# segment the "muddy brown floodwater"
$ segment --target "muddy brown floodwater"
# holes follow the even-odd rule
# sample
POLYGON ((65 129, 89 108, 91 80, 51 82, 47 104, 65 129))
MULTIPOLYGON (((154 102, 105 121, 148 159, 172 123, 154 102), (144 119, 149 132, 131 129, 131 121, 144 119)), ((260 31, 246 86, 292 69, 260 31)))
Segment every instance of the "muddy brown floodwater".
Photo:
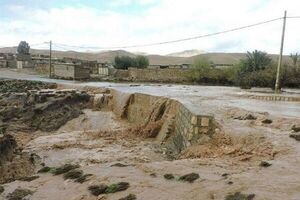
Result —
MULTIPOLYGON (((7 127, 1 141, 11 141, 5 150, 1 144, 1 152, 6 160, 5 165, 23 168, 19 165, 9 165, 19 159, 23 162, 33 162, 29 166, 28 171, 16 172, 19 176, 1 183, 4 190, 0 195, 0 199, 8 199, 16 189, 22 189, 26 199, 39 200, 62 200, 66 199, 77 200, 103 199, 118 200, 127 196, 133 199, 190 200, 201 200, 218 199, 223 200, 244 199, 267 200, 300 200, 300 143, 295 139, 300 127, 300 102, 272 102, 245 98, 235 95, 243 91, 236 88, 169 85, 149 85, 131 86, 127 84, 108 85, 100 87, 95 83, 78 83, 66 82, 45 93, 58 94, 59 102, 64 101, 64 105, 70 107, 64 113, 70 118, 51 130, 43 127, 33 126, 23 119, 21 109, 19 117, 12 117, 1 122, 7 127), (181 111, 184 107, 191 116, 192 123, 195 115, 201 122, 202 132, 198 132, 206 136, 186 138, 179 130, 185 116, 181 111), (89 95, 89 102, 64 100, 70 93, 89 95), (77 168, 67 175, 74 178, 65 179, 67 171, 55 176, 64 164, 70 164, 77 168), (207 117, 211 117, 208 129, 204 130, 203 126, 207 117), (16 122, 23 122, 22 126, 7 126, 16 122), (94 188, 98 196, 93 195, 88 188, 94 188), (196 179, 192 181, 184 181, 187 177, 196 179), (85 180, 82 183, 78 182, 78 177, 85 180), (77 115, 69 115, 74 109, 77 115), (127 187, 118 189, 123 183, 127 187), (43 168, 45 173, 38 173, 43 168)), ((44 107, 36 113, 53 127, 53 117, 47 118, 46 116, 62 117, 55 114, 56 108, 61 111, 62 107, 55 107, 50 111, 44 107)), ((26 112, 34 107, 40 108, 41 102, 31 103, 26 112)), ((55 98, 51 95, 43 100, 51 105, 55 98)), ((7 108, 2 106, 0 110, 7 108)))

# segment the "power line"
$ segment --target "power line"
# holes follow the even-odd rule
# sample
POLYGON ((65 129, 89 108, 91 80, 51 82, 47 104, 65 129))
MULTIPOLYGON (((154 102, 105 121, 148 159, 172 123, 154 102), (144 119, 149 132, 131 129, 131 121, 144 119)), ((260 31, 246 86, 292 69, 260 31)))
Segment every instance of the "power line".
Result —
POLYGON ((278 18, 277 18, 257 23, 239 27, 222 31, 212 33, 186 38, 173 40, 160 42, 144 44, 131 45, 125 46, 119 46, 105 47, 101 47, 89 46, 91 47, 85 46, 87 47, 79 46, 75 46, 63 44, 56 43, 56 44, 67 47, 76 48, 96 49, 122 49, 140 47, 144 47, 161 45, 166 44, 175 43, 192 40, 198 39, 206 37, 209 37, 226 33, 240 30, 269 23, 283 19, 280 17, 278 18))

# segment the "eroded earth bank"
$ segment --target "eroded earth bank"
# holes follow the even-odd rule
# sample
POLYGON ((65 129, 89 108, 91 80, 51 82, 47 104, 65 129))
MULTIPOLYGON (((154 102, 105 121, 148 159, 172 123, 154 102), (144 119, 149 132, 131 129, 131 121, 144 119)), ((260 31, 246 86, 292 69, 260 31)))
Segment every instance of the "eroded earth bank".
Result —
POLYGON ((39 82, 2 80, 0 88, 0 199, 64 200, 123 199, 123 200, 146 199, 180 200, 185 199, 199 200, 214 199, 236 200, 267 199, 273 200, 292 199, 300 199, 300 119, 296 117, 282 117, 264 112, 255 112, 231 106, 222 109, 206 108, 215 111, 214 115, 199 113, 178 101, 163 97, 139 93, 127 93, 112 89, 87 87, 74 89, 60 85, 39 82))

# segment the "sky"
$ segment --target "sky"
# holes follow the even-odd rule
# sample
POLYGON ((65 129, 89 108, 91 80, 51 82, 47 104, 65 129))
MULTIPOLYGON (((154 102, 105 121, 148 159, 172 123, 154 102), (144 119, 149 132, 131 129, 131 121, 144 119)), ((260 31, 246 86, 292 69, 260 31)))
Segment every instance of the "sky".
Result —
MULTIPOLYGON (((17 46, 21 40, 27 41, 32 48, 45 48, 49 46, 43 42, 53 40, 53 49, 62 50, 93 51, 101 51, 100 47, 118 47, 154 43, 192 37, 226 30, 277 18, 282 17, 285 9, 289 16, 300 16, 300 0, 294 0, 162 0, 59 0, 0 0, 0 46, 17 46)), ((282 19, 270 23, 234 32, 177 43, 162 45, 124 49, 133 52, 144 52, 154 54, 165 54, 192 49, 196 49, 208 52, 242 52, 251 51, 256 49, 275 54, 279 53, 282 28, 282 19)), ((300 18, 287 18, 284 54, 300 52, 300 18)))

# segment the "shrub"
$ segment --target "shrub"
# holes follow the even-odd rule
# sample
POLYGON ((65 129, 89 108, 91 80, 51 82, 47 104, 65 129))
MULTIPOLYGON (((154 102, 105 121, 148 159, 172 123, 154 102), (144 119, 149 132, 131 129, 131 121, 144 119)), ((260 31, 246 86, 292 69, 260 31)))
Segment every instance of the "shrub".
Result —
POLYGON ((128 56, 116 56, 114 60, 116 70, 117 69, 128 69, 129 67, 140 68, 145 68, 149 65, 149 61, 147 57, 145 56, 140 56, 140 55, 136 57, 136 58, 128 56))

